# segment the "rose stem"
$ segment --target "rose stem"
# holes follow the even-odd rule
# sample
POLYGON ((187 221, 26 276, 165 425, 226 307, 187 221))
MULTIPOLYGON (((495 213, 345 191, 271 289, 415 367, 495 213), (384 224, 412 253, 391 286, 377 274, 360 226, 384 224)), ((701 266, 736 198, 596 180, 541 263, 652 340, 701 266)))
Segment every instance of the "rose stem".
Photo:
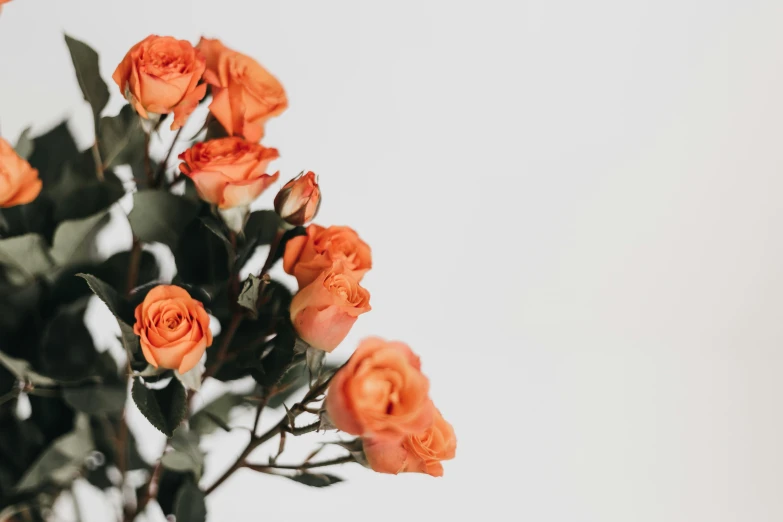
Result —
POLYGON ((149 150, 150 142, 150 133, 144 132, 144 165, 147 178, 148 185, 151 189, 155 187, 155 180, 153 172, 152 167, 149 150))
POLYGON ((97 133, 96 131, 96 138, 94 143, 91 149, 94 162, 95 162, 96 174, 97 179, 101 182, 105 181, 104 180, 104 168, 100 154, 99 146, 98 142, 97 133))
POLYGON ((184 128, 185 127, 180 127, 176 133, 173 139, 164 159, 159 165, 159 167, 155 175, 155 180, 156 184, 162 178, 160 177, 164 175, 167 168, 167 164, 169 160, 175 146, 184 128))
POLYGON ((227 471, 209 487, 205 491, 206 496, 216 489, 236 471, 244 466, 246 458, 257 448, 284 430, 288 429, 289 423, 289 414, 293 419, 303 412, 306 405, 317 400, 320 395, 326 391, 331 380, 330 377, 307 393, 300 403, 295 404, 289 411, 289 413, 284 417, 274 426, 260 436, 256 437, 255 432, 251 433, 251 438, 246 447, 227 471))
POLYGON ((126 285, 126 295, 130 296, 133 289, 137 286, 138 280, 139 266, 140 266, 142 251, 142 246, 140 240, 134 236, 130 255, 126 285))
POLYGON ((246 463, 244 467, 257 471, 264 471, 270 469, 297 470, 303 470, 347 463, 356 462, 352 454, 324 461, 303 463, 298 465, 259 465, 246 463))

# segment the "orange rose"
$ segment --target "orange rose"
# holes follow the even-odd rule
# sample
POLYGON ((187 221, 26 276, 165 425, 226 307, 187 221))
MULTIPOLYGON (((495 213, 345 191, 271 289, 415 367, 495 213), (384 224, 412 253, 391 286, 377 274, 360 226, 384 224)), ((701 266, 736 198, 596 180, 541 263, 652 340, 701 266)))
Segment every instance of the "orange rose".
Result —
POLYGON ((201 198, 224 209, 240 206, 247 206, 254 200, 268 187, 277 180, 279 174, 269 175, 265 173, 268 164, 279 157, 278 150, 271 148, 265 148, 259 144, 246 141, 238 137, 228 137, 198 143, 178 156, 184 163, 180 164, 180 171, 192 179, 201 198))
POLYGON ((8 142, 0 137, 0 208, 5 208, 32 202, 38 195, 42 188, 42 183, 38 176, 38 171, 30 166, 28 162, 17 154, 8 142))
POLYGON ((291 321, 300 337, 311 346, 327 352, 332 352, 347 335, 359 315, 370 311, 369 292, 360 286, 353 275, 339 263, 329 269, 322 272, 320 276, 295 295, 290 306, 291 321))
POLYGON ((428 395, 430 381, 420 372, 420 360, 407 345, 399 342, 388 342, 378 338, 368 338, 362 342, 346 365, 338 371, 330 383, 325 403, 326 409, 334 425, 343 432, 379 440, 400 440, 407 435, 422 433, 433 424, 434 407, 428 395))
POLYGON ((355 231, 349 227, 335 226, 325 228, 311 223, 307 228, 307 235, 291 238, 286 244, 283 260, 284 271, 296 277, 300 288, 306 286, 322 272, 330 267, 336 262, 342 262, 346 269, 352 272, 355 278, 360 281, 364 275, 372 266, 371 250, 369 246, 361 240, 355 231))
POLYGON ((274 201, 275 210, 281 218, 291 225, 300 226, 312 220, 318 211, 321 199, 320 190, 315 174, 311 171, 304 175, 301 174, 288 182, 278 193, 274 201))
POLYGON ((187 41, 151 35, 131 48, 115 71, 112 77, 128 100, 139 114, 146 119, 151 118, 149 113, 160 114, 174 113, 174 119, 171 126, 172 131, 181 128, 206 93, 206 84, 198 85, 206 67, 205 57, 187 41))
POLYGON ((135 310, 135 318, 134 333, 140 336, 140 344, 146 360, 155 367, 174 369, 183 374, 195 367, 199 362, 207 347, 211 346, 213 340, 209 324, 209 318, 201 302, 192 298, 186 290, 172 285, 159 285, 151 290, 143 301, 135 310))
POLYGON ((415 435, 407 435, 401 440, 365 439, 363 447, 369 464, 374 471, 391 474, 406 472, 424 473, 437 477, 443 476, 444 469, 440 461, 454 459, 456 450, 456 437, 452 426, 444 419, 438 410, 434 409, 433 425, 423 432, 415 435))
POLYGON ((202 38, 197 46, 206 56, 207 70, 203 79, 212 86, 213 99, 209 107, 210 111, 230 135, 240 135, 251 141, 257 142, 264 136, 264 123, 269 119, 282 113, 287 107, 287 99, 284 89, 278 80, 252 58, 225 47, 219 40, 202 38))

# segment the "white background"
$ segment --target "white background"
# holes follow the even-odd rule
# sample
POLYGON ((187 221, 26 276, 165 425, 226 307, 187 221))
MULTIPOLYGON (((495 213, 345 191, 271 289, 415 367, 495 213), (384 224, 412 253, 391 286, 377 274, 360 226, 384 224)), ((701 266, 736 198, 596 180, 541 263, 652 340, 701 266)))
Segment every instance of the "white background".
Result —
MULTIPOLYGON (((61 34, 63 30, 98 47, 106 80, 131 45, 153 32, 193 40, 205 33, 255 57, 284 82, 291 108, 269 125, 265 144, 280 148, 282 179, 309 168, 320 175, 325 198, 318 222, 353 226, 372 246, 376 268, 365 278, 374 310, 360 319, 338 355, 346 358, 361 337, 372 334, 407 341, 422 357, 435 401, 459 433, 458 455, 441 478, 377 475, 356 466, 335 470, 351 481, 322 491, 242 472, 209 497, 210 521, 303 519, 396 521, 403 520, 657 521, 783 521, 782 235, 783 225, 783 4, 778 0, 601 0, 354 2, 15 0, 0 14, 0 120, 3 136, 13 140, 30 121, 41 132, 67 115, 85 147, 91 140, 89 108, 82 102, 61 34)), ((203 484, 210 483, 244 442, 242 433, 206 442, 215 449, 203 484)), ((112 114, 123 102, 113 85, 112 114)), ((82 508, 97 521, 97 504, 82 508)))

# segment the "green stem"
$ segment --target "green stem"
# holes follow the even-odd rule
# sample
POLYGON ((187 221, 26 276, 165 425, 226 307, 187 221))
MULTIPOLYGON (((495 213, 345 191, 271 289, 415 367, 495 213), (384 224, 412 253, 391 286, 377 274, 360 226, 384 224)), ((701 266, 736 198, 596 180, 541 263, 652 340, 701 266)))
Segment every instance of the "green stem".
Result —
POLYGON ((291 470, 303 470, 354 462, 357 462, 352 455, 347 455, 345 456, 329 460, 317 462, 308 462, 297 465, 258 465, 245 463, 244 467, 258 471, 264 471, 272 469, 291 470))

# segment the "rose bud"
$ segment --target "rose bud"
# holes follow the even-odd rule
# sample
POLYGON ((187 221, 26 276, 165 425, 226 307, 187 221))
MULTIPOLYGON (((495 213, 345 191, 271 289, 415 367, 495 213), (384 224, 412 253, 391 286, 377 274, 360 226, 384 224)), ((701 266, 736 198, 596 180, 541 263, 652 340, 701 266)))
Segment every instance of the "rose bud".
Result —
POLYGON ((213 99, 209 107, 210 111, 230 135, 244 136, 249 141, 257 142, 264 136, 264 125, 267 120, 282 113, 287 107, 287 97, 280 82, 252 58, 225 47, 219 40, 202 38, 197 46, 206 57, 207 69, 203 79, 212 86, 213 99))
POLYGON ((160 114, 174 113, 174 119, 171 126, 172 131, 181 128, 206 93, 206 84, 198 85, 206 67, 206 61, 203 55, 187 41, 151 35, 133 46, 116 69, 112 77, 126 98, 142 118, 151 119, 160 114))
POLYGON ((278 174, 270 175, 265 173, 270 162, 279 157, 278 151, 237 137, 226 137, 198 143, 178 156, 183 162, 180 166, 180 171, 192 179, 199 195, 204 201, 216 205, 221 209, 247 206, 278 179, 278 174))
POLYGON ((333 351, 347 335, 359 316, 371 310, 369 303, 370 296, 368 291, 361 287, 353 276, 343 265, 338 263, 330 269, 323 271, 321 275, 295 295, 290 306, 290 318, 301 339, 313 347, 328 352, 333 351))
POLYGON ((434 407, 428 395, 430 382, 421 372, 419 359, 405 343, 389 342, 379 338, 370 338, 362 341, 350 360, 335 374, 329 386, 325 404, 325 408, 334 425, 346 433, 371 438, 376 442, 380 440, 399 441, 408 435, 422 433, 433 425, 434 407))
POLYGON ((151 290, 140 305, 135 310, 134 333, 139 336, 143 354, 148 363, 157 368, 175 369, 182 375, 195 367, 201 359, 207 347, 211 346, 213 340, 209 324, 209 317, 200 301, 193 299, 187 291, 179 287, 171 285, 159 285, 151 290))
POLYGON ((456 437, 452 426, 444 419, 438 410, 434 409, 433 425, 421 433, 405 436, 402 440, 365 439, 363 446, 366 458, 371 468, 378 473, 397 474, 403 472, 425 473, 437 477, 443 476, 444 471, 441 461, 454 459, 456 451, 456 437))
POLYGON ((19 156, 8 142, 0 137, 0 208, 6 208, 29 203, 36 199, 42 188, 42 183, 37 172, 26 160, 19 156))
POLYGON ((274 201, 275 210, 281 218, 291 225, 300 226, 312 220, 318 212, 321 200, 321 194, 314 172, 308 172, 304 175, 301 174, 288 182, 278 193, 274 201))
POLYGON ((287 241, 283 258, 283 265, 285 272, 296 277, 300 288, 306 286, 323 272, 337 262, 341 262, 346 269, 352 272, 354 276, 359 282, 372 266, 372 259, 370 247, 362 241, 354 230, 348 227, 336 226, 325 228, 311 223, 307 228, 307 235, 294 237, 287 241))

